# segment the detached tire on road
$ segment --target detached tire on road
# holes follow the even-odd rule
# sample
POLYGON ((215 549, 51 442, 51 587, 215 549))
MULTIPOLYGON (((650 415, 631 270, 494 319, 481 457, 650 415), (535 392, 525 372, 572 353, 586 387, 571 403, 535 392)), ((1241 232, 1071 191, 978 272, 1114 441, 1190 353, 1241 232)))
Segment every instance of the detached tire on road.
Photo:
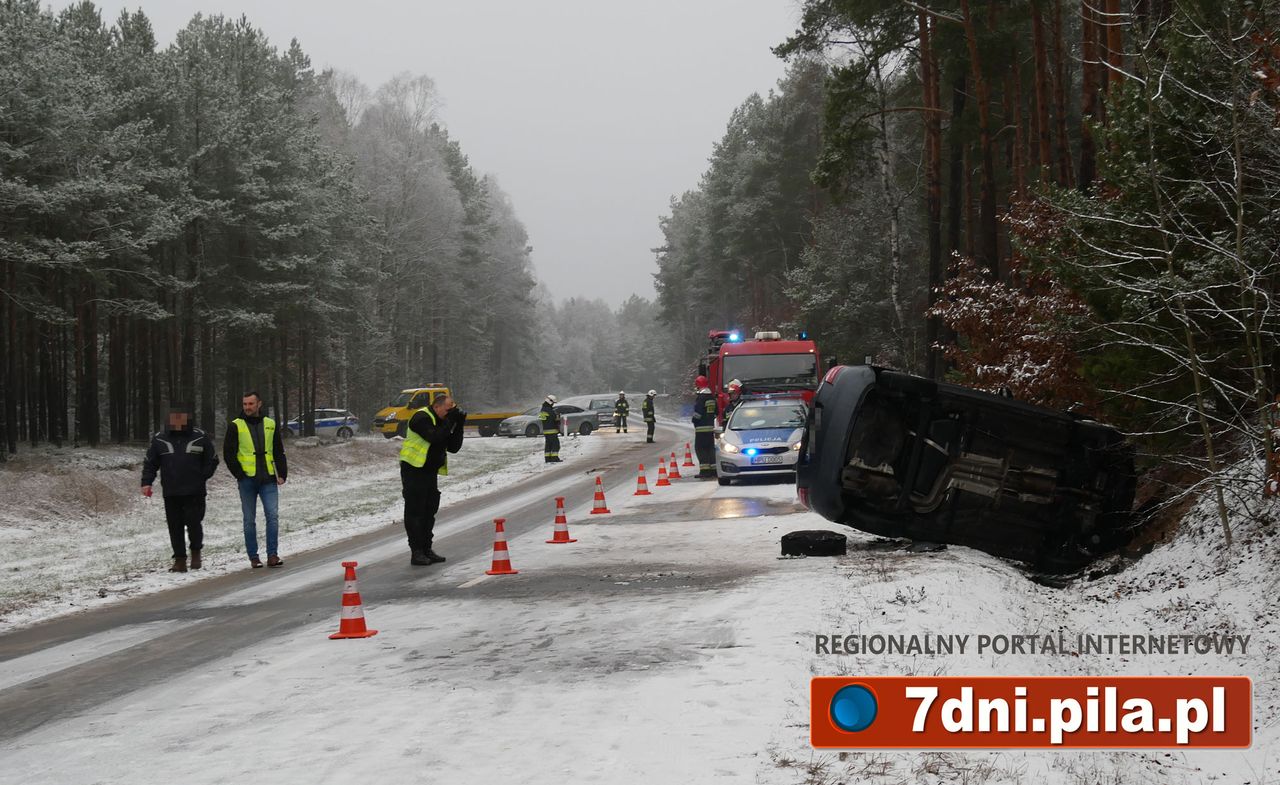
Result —
POLYGON ((781 552, 783 556, 840 556, 846 554, 847 540, 844 534, 823 530, 803 530, 784 534, 781 539, 781 552))

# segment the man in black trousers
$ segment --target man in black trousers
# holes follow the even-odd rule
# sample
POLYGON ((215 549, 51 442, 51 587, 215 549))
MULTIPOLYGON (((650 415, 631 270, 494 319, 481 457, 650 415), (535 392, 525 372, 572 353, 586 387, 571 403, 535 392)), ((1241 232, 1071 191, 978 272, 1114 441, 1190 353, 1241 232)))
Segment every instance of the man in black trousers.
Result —
POLYGON ((167 429, 154 434, 144 460, 140 492, 149 499, 153 492, 152 486, 158 473, 161 479, 166 518, 173 551, 173 563, 170 572, 187 572, 188 564, 184 533, 190 537, 191 569, 200 569, 202 565, 201 555, 203 536, 202 523, 206 508, 206 483, 218 467, 218 459, 213 442, 203 431, 193 426, 192 407, 186 404, 173 404, 167 416, 167 429))
POLYGON ((399 455, 404 505, 404 523, 411 554, 411 565, 423 566, 447 560, 432 549, 433 529, 440 502, 438 476, 447 475, 447 453, 457 453, 462 447, 466 415, 449 395, 437 395, 430 405, 414 412, 409 421, 399 455))

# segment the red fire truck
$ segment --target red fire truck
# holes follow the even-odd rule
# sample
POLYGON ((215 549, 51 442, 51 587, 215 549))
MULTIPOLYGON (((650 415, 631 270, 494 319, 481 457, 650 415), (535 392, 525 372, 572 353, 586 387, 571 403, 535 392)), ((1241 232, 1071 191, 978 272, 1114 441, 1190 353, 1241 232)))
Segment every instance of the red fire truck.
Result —
POLYGON ((810 403, 820 380, 820 357, 815 343, 803 331, 793 340, 783 340, 779 332, 757 332, 752 340, 744 340, 739 331, 713 330, 708 334, 708 351, 699 364, 699 373, 706 376, 710 387, 718 401, 718 423, 723 425, 726 405, 729 401, 728 384, 735 380, 741 383, 741 396, 748 396, 768 394, 797 396, 810 403))

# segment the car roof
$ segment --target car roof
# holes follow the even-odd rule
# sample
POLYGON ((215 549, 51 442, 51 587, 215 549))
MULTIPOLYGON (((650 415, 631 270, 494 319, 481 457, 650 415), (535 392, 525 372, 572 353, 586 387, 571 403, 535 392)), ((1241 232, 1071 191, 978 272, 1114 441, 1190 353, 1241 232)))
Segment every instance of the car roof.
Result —
POLYGON ((745 397, 740 400, 738 407, 757 406, 781 406, 785 405, 800 406, 805 406, 803 398, 799 396, 788 396, 786 397, 745 397))

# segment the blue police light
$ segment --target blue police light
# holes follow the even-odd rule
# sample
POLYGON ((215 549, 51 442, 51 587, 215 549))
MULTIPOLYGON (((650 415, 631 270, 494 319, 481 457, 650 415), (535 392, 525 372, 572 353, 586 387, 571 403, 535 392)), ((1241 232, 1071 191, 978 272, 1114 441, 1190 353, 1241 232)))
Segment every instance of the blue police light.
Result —
POLYGON ((731 342, 736 342, 740 341, 740 334, 735 331, 730 333, 728 340, 731 342))
POLYGON ((805 330, 801 330, 798 335, 798 340, 808 340, 809 336, 808 332, 805 330))
POLYGON ((759 451, 755 448, 747 448, 744 452, 749 456, 755 456, 759 451))

